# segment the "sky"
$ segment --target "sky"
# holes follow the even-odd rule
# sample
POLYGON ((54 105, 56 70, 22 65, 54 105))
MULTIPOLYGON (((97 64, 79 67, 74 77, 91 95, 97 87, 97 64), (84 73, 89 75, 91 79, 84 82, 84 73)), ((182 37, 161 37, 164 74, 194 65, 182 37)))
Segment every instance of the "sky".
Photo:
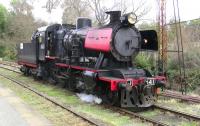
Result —
MULTIPOLYGON (((34 5, 33 14, 36 20, 39 19, 43 20, 47 22, 52 22, 61 23, 62 21, 62 15, 63 11, 59 6, 58 8, 53 10, 51 14, 47 13, 44 7, 43 9, 43 6, 45 6, 45 1, 47 0, 35 0, 38 1, 34 3, 34 5)), ((200 9, 199 4, 200 6, 200 0, 178 0, 179 2, 180 15, 181 21, 191 20, 193 19, 200 18, 200 9)), ((156 16, 158 13, 157 0, 146 0, 145 6, 149 8, 150 8, 150 10, 147 15, 146 15, 142 18, 146 20, 143 21, 156 21, 156 16)), ((167 21, 168 21, 174 17, 173 6, 173 0, 166 0, 167 2, 166 12, 166 17, 167 21)), ((10 7, 9 2, 11 1, 9 0, 0 0, 0 3, 7 7, 9 9, 10 7)), ((104 4, 108 5, 113 4, 108 0, 106 0, 106 3, 104 4)), ((134 1, 138 1, 140 0, 136 0, 134 1)))

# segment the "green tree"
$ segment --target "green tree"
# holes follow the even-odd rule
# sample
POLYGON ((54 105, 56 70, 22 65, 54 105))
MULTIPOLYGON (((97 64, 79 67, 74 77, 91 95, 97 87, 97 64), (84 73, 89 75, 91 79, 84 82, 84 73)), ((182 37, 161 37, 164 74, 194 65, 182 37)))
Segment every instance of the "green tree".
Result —
POLYGON ((0 33, 5 32, 6 28, 6 26, 8 15, 7 9, 1 4, 0 5, 0 33))
POLYGON ((44 24, 46 24, 40 21, 38 23, 34 18, 32 12, 33 7, 32 6, 29 2, 29 0, 12 0, 11 3, 12 10, 11 10, 9 18, 9 24, 7 34, 9 39, 11 39, 8 41, 14 44, 21 42, 29 42, 32 34, 40 25, 41 27, 40 23, 44 24))
POLYGON ((11 0, 10 4, 11 6, 11 8, 8 12, 6 9, 3 5, 0 4, 0 57, 4 58, 5 59, 12 59, 12 60, 16 59, 16 44, 22 42, 30 42, 30 38, 33 32, 39 27, 46 25, 46 23, 40 20, 35 20, 32 13, 32 9, 33 9, 32 5, 35 0, 11 0))

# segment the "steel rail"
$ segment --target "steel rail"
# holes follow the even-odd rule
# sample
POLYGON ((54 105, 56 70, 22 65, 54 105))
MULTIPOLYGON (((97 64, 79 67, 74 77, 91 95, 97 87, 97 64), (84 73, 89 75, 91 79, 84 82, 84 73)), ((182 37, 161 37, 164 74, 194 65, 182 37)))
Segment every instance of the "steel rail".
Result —
POLYGON ((159 121, 154 120, 150 118, 148 118, 137 113, 132 112, 125 109, 119 108, 119 110, 134 117, 139 118, 141 120, 151 123, 155 126, 170 126, 167 124, 163 123, 159 121))
POLYGON ((15 83, 28 90, 47 100, 48 101, 49 101, 57 106, 61 107, 61 108, 66 110, 72 113, 78 117, 82 118, 84 120, 93 125, 100 126, 102 126, 107 125, 105 123, 99 120, 89 117, 85 116, 85 114, 81 113, 79 113, 72 108, 72 107, 65 105, 64 105, 61 103, 55 100, 40 92, 36 90, 30 86, 26 84, 23 84, 23 82, 21 82, 17 80, 16 80, 13 78, 7 76, 0 73, 0 77, 1 76, 15 83))
MULTIPOLYGON (((14 72, 18 73, 22 73, 20 71, 9 68, 8 68, 4 66, 8 66, 9 65, 0 64, 0 68, 14 72)), ((8 67, 13 67, 11 66, 10 66, 8 67)))
POLYGON ((15 62, 2 61, 0 61, 0 64, 11 66, 11 67, 20 68, 20 65, 19 65, 15 62))
POLYGON ((156 120, 154 120, 150 118, 143 116, 139 114, 123 108, 113 106, 107 105, 102 106, 105 108, 108 108, 113 111, 116 111, 122 114, 127 115, 128 115, 132 118, 137 118, 141 120, 142 121, 147 122, 153 124, 153 126, 169 126, 169 125, 156 120))
POLYGON ((153 108, 162 110, 163 111, 168 111, 172 113, 183 117, 189 120, 191 120, 200 121, 200 116, 190 114, 183 112, 177 110, 162 106, 155 104, 156 105, 152 106, 153 108))
POLYGON ((165 90, 167 91, 163 91, 165 92, 159 94, 160 96, 169 97, 177 99, 180 99, 184 101, 188 101, 196 103, 200 103, 200 97, 198 97, 187 95, 183 95, 177 92, 171 91, 165 90))

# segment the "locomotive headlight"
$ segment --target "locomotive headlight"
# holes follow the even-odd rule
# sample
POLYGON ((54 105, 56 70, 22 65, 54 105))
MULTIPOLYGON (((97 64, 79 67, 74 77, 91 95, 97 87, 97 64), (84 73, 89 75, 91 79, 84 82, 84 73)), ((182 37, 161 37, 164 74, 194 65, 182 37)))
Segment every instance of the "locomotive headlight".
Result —
POLYGON ((128 22, 131 24, 135 24, 137 20, 137 16, 135 14, 131 13, 129 14, 128 15, 128 22))
POLYGON ((133 13, 129 13, 127 14, 126 14, 121 17, 120 18, 121 22, 125 25, 129 25, 127 24, 134 25, 135 24, 137 20, 137 16, 133 13))

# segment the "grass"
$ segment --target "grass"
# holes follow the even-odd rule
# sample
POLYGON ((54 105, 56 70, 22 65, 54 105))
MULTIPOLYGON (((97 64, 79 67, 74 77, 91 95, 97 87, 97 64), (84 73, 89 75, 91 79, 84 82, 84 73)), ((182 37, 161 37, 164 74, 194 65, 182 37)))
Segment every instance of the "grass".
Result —
POLYGON ((174 126, 199 126, 200 124, 199 122, 191 121, 188 120, 183 118, 178 117, 173 114, 169 113, 171 112, 164 113, 159 110, 148 110, 150 111, 146 111, 141 113, 140 114, 146 117, 154 119, 154 120, 158 120, 166 124, 174 126))
MULTIPOLYGON (((158 103, 159 105, 164 106, 177 110, 191 114, 193 114, 199 116, 200 116, 200 104, 190 104, 183 102, 179 102, 179 101, 175 99, 159 97, 158 103)), ((172 114, 168 113, 167 112, 164 116, 167 114, 167 118, 163 119, 166 120, 163 122, 170 125, 185 126, 199 126, 200 124, 200 122, 190 121, 189 121, 186 119, 182 118, 178 118, 176 117, 172 114)), ((154 111, 147 111, 141 114, 144 115, 144 116, 154 118, 152 119, 158 118, 159 120, 163 120, 162 115, 163 115, 162 112, 158 111, 152 112, 154 111)))
POLYGON ((143 112, 140 114, 146 117, 152 117, 158 115, 159 111, 154 111, 151 110, 143 112))
MULTIPOLYGON (((115 112, 108 110, 110 109, 99 110, 99 107, 96 107, 92 105, 85 105, 77 107, 77 110, 81 112, 83 111, 87 114, 92 115, 92 117, 99 118, 100 115, 101 119, 102 120, 107 121, 105 120, 110 120, 111 125, 112 124, 123 125, 127 124, 127 122, 129 119, 129 117, 120 115, 119 113, 113 113, 115 112), (117 120, 113 120, 113 117, 117 117, 118 118, 117 120)), ((135 125, 140 122, 134 122, 135 125)), ((131 123, 132 122, 128 123, 131 124, 131 123)))
POLYGON ((182 126, 198 126, 200 125, 196 122, 186 122, 185 124, 185 122, 180 125, 182 126))
MULTIPOLYGON (((12 72, 2 69, 0 69, 0 73, 4 73, 7 75, 12 76, 10 77, 20 78, 20 82, 21 81, 28 84, 38 90, 46 94, 67 105, 69 105, 78 111, 83 113, 87 115, 85 116, 90 116, 94 118, 98 119, 110 124, 111 125, 119 126, 130 125, 134 124, 134 126, 145 126, 150 124, 146 123, 146 124, 143 123, 139 120, 135 119, 131 119, 131 118, 127 116, 123 116, 116 112, 114 112, 108 109, 106 109, 96 105, 90 104, 85 103, 79 100, 79 99, 74 93, 70 92, 65 89, 58 87, 60 86, 55 86, 51 84, 46 83, 44 84, 41 83, 31 78, 33 77, 26 77, 22 75, 12 72)), ((48 108, 46 112, 44 107, 40 109, 44 109, 45 113, 49 113, 46 115, 50 114, 51 117, 51 115, 48 111, 48 108)), ((35 101, 33 105, 37 104, 35 101)), ((29 96, 25 96, 23 97, 27 97, 29 96)), ((30 98, 30 102, 32 102, 30 98)), ((58 113, 60 112, 58 111, 57 111, 58 113)))
POLYGON ((0 77, 0 83, 14 91, 17 96, 18 96, 27 103, 34 109, 38 111, 49 120, 50 120, 51 123, 56 126, 73 125, 81 126, 84 125, 89 125, 88 123, 81 121, 83 119, 78 118, 69 112, 65 111, 64 111, 59 107, 56 106, 50 102, 49 102, 33 93, 25 89, 24 89, 17 85, 14 85, 13 82, 2 77, 0 77), (70 122, 69 120, 70 118, 70 122))
POLYGON ((160 99, 159 98, 158 103, 164 106, 176 109, 177 110, 189 113, 189 114, 193 114, 199 116, 200 116, 200 104, 191 103, 189 104, 186 102, 181 102, 175 99, 170 99, 172 98, 168 99, 163 99, 161 96, 160 99))

